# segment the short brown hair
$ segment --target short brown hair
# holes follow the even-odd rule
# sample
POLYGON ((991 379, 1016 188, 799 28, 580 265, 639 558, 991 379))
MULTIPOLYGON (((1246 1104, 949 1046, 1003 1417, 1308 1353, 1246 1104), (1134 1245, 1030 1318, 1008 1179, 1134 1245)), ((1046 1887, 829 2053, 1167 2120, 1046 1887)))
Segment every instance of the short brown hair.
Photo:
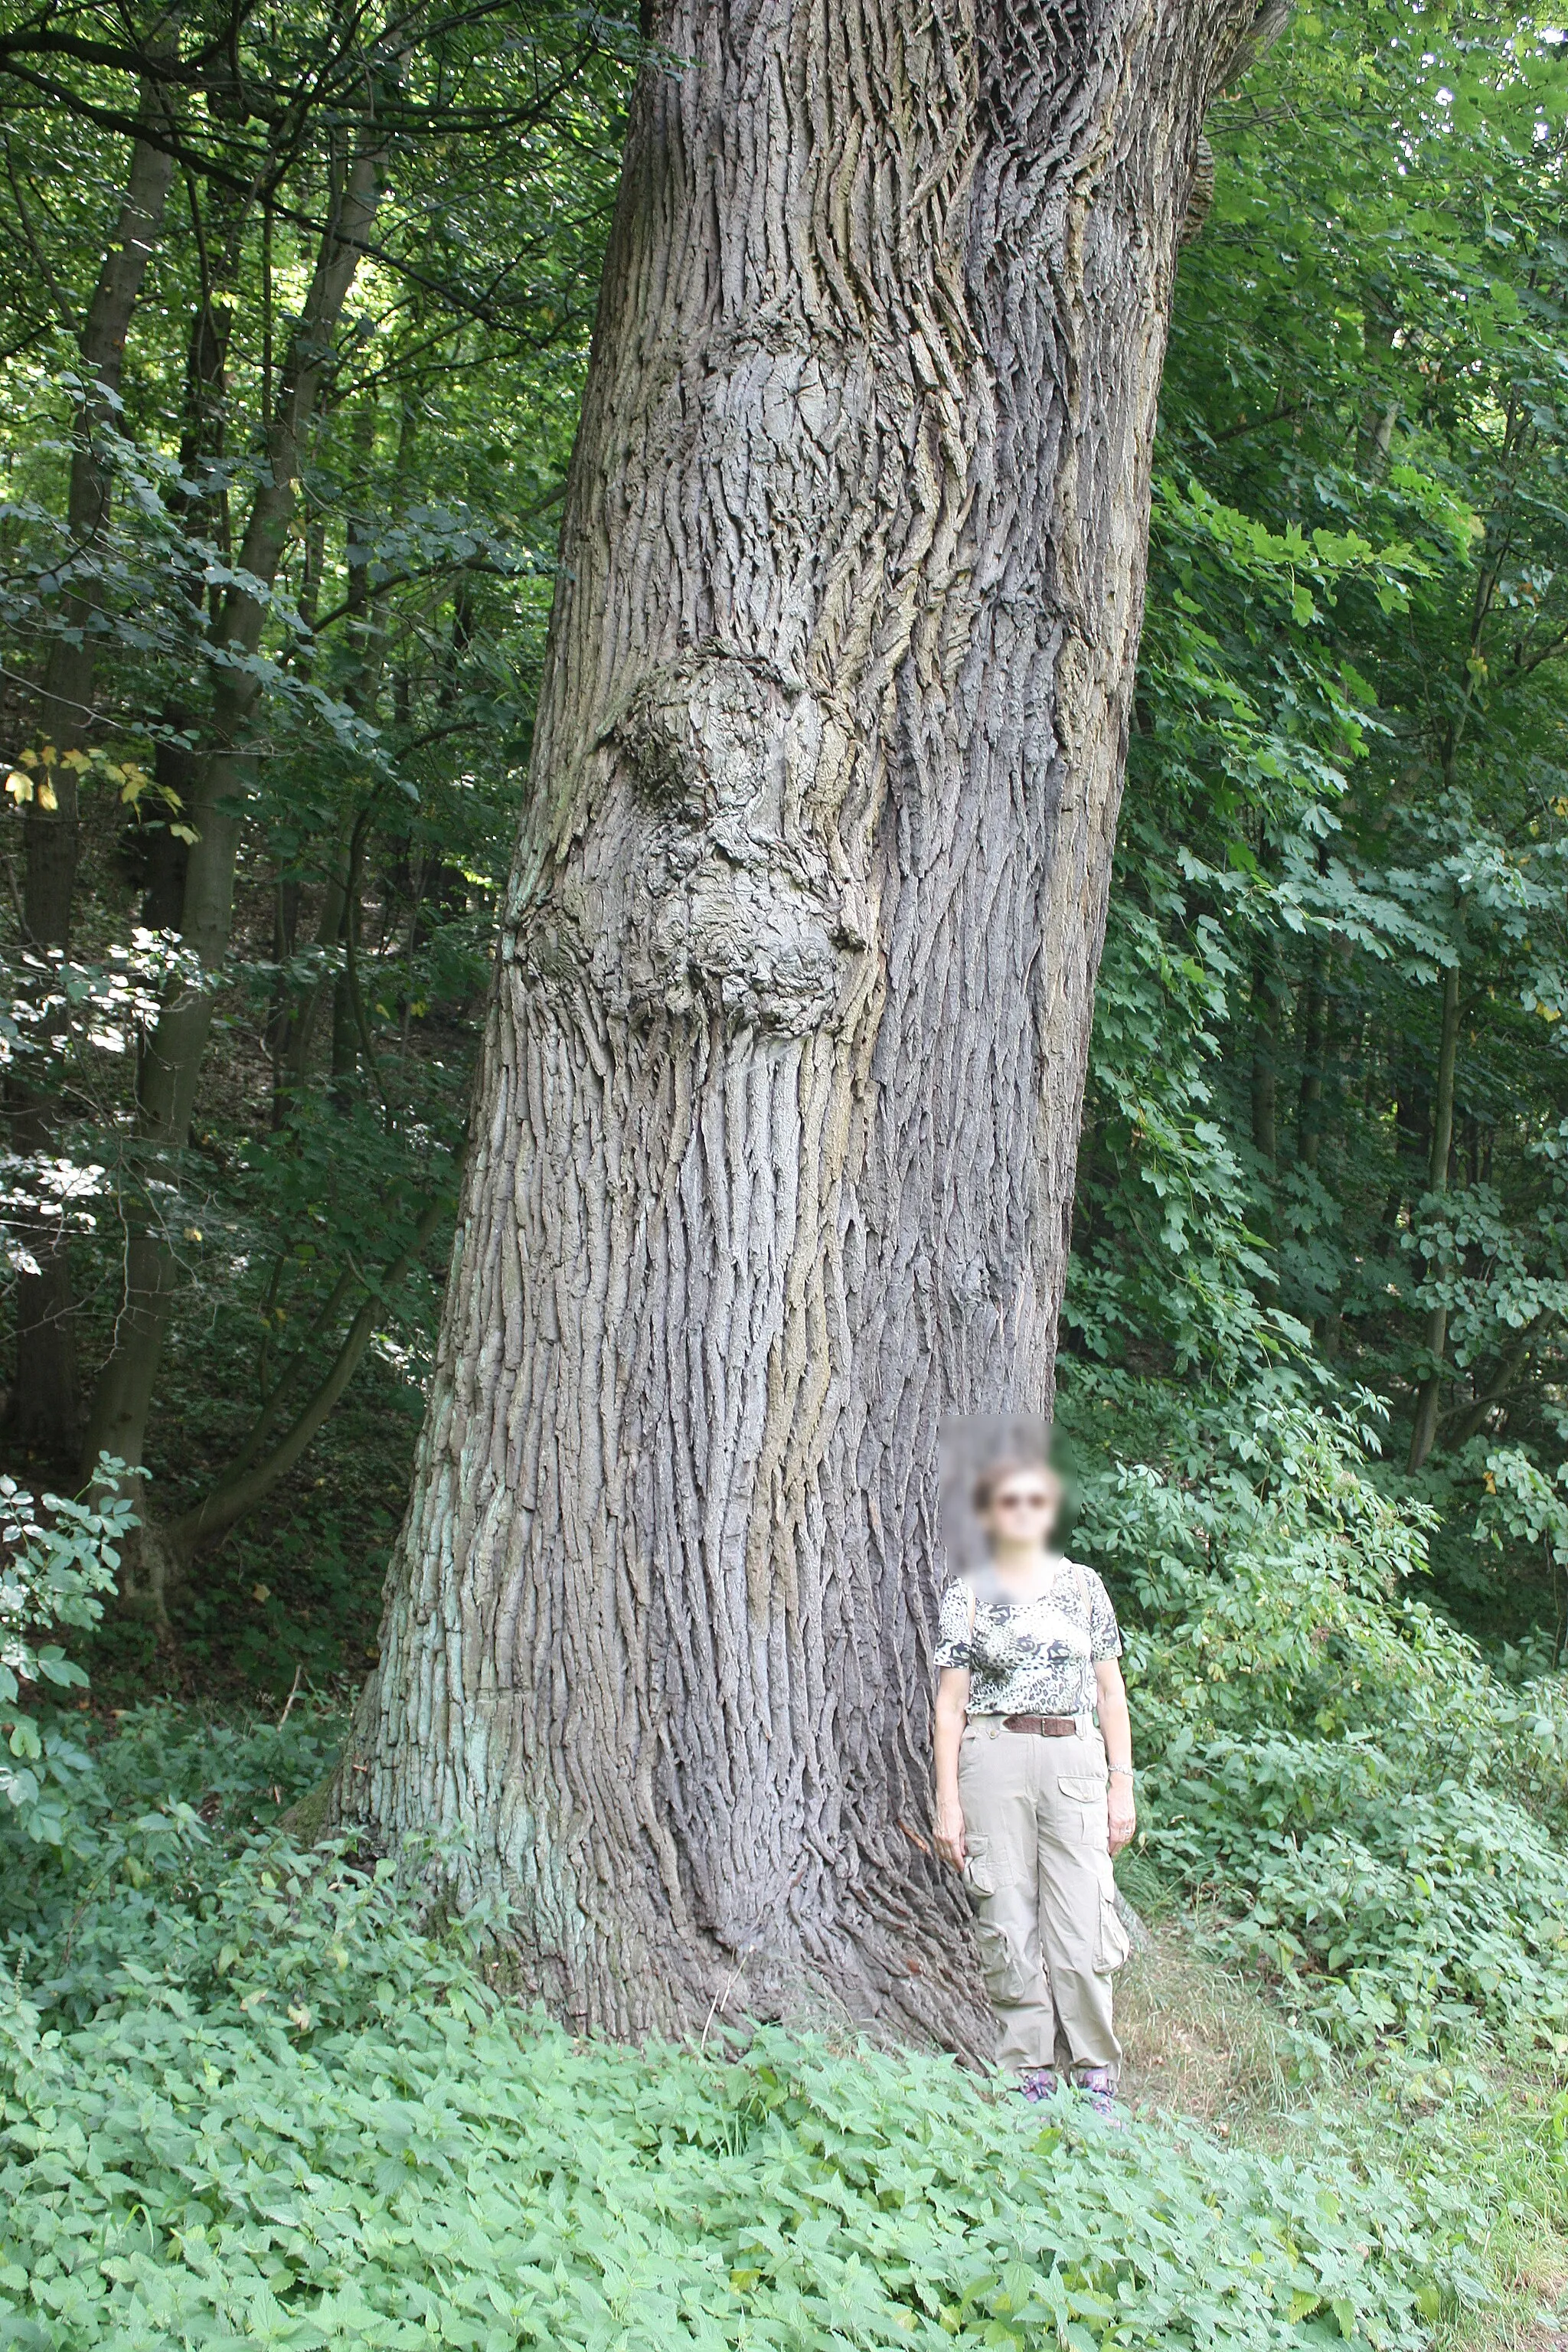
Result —
POLYGON ((1060 1476, 1043 1455, 1020 1455, 1003 1457, 986 1465, 976 1477, 972 1492, 973 1506, 976 1513, 983 1516, 990 1510, 998 1488, 1018 1475, 1041 1475, 1050 1484, 1059 1501, 1061 1491, 1060 1476))

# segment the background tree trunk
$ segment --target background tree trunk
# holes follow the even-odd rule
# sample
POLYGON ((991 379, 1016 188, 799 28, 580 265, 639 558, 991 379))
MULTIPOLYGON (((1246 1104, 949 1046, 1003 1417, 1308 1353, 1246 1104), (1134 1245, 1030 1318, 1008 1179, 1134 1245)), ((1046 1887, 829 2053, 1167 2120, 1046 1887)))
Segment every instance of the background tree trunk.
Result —
POLYGON ((1232 0, 1103 0, 1088 7, 773 0, 743 12, 682 0, 654 28, 685 69, 650 63, 636 104, 572 484, 529 805, 508 900, 435 1389, 372 1680, 335 1804, 378 1831, 467 1830, 458 1893, 510 1896, 520 1974, 569 2018, 618 2033, 700 2026, 716 2011, 840 2014, 973 2049, 984 2039, 958 1894, 927 1848, 938 1423, 948 1408, 1048 1409, 1089 1029, 1141 617, 1151 443, 1176 242, 1205 101, 1250 15, 1232 0))
MULTIPOLYGON (((249 781, 249 733, 261 684, 248 664, 261 642, 267 602, 295 515, 300 474, 316 400, 333 362, 333 340, 379 202, 381 153, 374 143, 356 152, 334 197, 268 426, 268 475, 256 491, 237 568, 258 586, 228 588, 213 635, 234 666, 219 671, 214 692, 212 745, 196 764, 186 813, 196 835, 186 859, 180 935, 209 977, 217 973, 228 951, 233 919, 235 875, 249 781)), ((84 1453, 84 1475, 105 1450, 135 1470, 143 1460, 146 1428, 174 1276, 174 1253, 150 1191, 128 1210, 124 1301, 112 1348, 95 1387, 84 1453)), ((212 1019, 212 988, 173 982, 142 1050, 136 1138, 150 1168, 174 1177, 186 1143, 212 1019)))
POLYGON ((1251 1071, 1251 1119, 1253 1142, 1261 1158, 1271 1164, 1278 1163, 1278 1120, 1279 985, 1273 940, 1261 939, 1255 949, 1250 995, 1253 1040, 1251 1071))
MULTIPOLYGON (((98 562, 112 505, 115 476, 103 446, 105 430, 113 428, 127 336, 153 252, 160 238, 174 162, 163 149, 141 139, 133 143, 119 217, 78 338, 83 387, 75 416, 66 525, 75 581, 63 600, 64 629, 52 639, 40 695, 40 733, 58 756, 48 773, 55 806, 37 796, 26 811, 24 911, 29 950, 68 954, 78 867, 79 822, 78 776, 67 756, 89 743, 95 725, 96 621, 102 598, 98 562)), ((9 1417, 18 1438, 68 1461, 79 1433, 74 1307, 66 1234, 41 1227, 27 1229, 38 1271, 19 1276, 16 1286, 16 1372, 9 1417)), ((7 1089, 11 1150, 47 1160, 57 1150, 57 1104, 27 1086, 24 1076, 7 1089)), ((153 129, 167 136, 166 103, 151 80, 141 91, 140 115, 153 129)), ((167 24, 153 37, 154 54, 172 54, 175 38, 167 24)))
MULTIPOLYGON (((1453 1128, 1457 1056, 1460 1015, 1460 971, 1457 964, 1445 971, 1428 1182, 1429 1194, 1442 1199, 1448 1192, 1453 1128)), ((1424 1466, 1436 1440, 1443 1386, 1447 1323, 1447 1306, 1439 1304, 1428 1308, 1423 1342, 1433 1369, 1418 1387, 1407 1467, 1412 1474, 1424 1466)))

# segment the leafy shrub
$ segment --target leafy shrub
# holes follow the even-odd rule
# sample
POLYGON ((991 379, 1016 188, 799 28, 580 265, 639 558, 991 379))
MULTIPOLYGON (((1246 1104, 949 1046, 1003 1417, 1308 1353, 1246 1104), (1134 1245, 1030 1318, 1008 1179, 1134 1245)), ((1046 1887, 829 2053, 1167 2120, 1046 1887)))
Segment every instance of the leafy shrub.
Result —
POLYGON ((1183 1403, 1163 1431, 1147 1424, 1148 1387, 1080 1380, 1073 1423, 1084 1449, 1106 1409, 1132 1408, 1085 1486, 1079 1548, 1103 1566, 1128 1611, 1147 1805, 1141 1857, 1188 1895, 1212 1898, 1212 1946, 1266 1971, 1296 2013, 1306 2052, 1366 2051, 1393 2040, 1413 2053, 1447 2053, 1484 2033, 1568 2050, 1568 1862, 1550 1832, 1567 1822, 1568 1696, 1561 1675, 1512 1684, 1418 1593, 1431 1514, 1384 1494, 1367 1457, 1376 1429, 1310 1405, 1282 1377, 1225 1406, 1183 1403), (1128 1439, 1163 1465, 1121 1457, 1128 1439))
POLYGON ((1261 2347, 1339 2343, 1385 2352, 1419 2345, 1444 2295, 1481 2293, 1460 2232, 1437 2227, 1403 2179, 1219 2148, 1196 2134, 1140 2124, 1107 2134, 1068 2095, 1048 2110, 1000 2100, 946 2060, 847 2053, 766 2031, 741 2053, 584 2043, 493 1997, 476 1969, 469 1931, 420 1935, 387 1870, 356 1873, 342 1853, 303 1858, 276 1839, 256 1841, 194 1901, 100 1920, 96 2005, 46 2008, 36 1989, 0 1994, 0 2345, 126 2347, 222 2343, 607 2347, 1261 2347))
MULTIPOLYGON (((36 1842, 60 1843, 69 1791, 88 1760, 48 1698, 48 1692, 86 1685, 87 1676, 57 1643, 40 1638, 58 1626, 88 1627, 101 1618, 104 1594, 112 1590, 122 1540, 135 1516, 128 1500, 111 1498, 101 1509, 47 1494, 40 1505, 10 1476, 0 1477, 0 1727, 9 1757, 0 1756, 0 1796, 9 1803, 12 1824, 36 1842)), ((103 1457, 105 1480, 118 1476, 123 1465, 103 1457)))
POLYGON ((31 1970, 37 1964, 50 2003, 86 2017, 114 1993, 123 1953, 143 1972, 161 1955, 189 1948, 230 1869, 230 1840, 268 1826, 289 1803, 321 1780, 342 1739, 342 1714, 306 1699, 279 1726, 261 1720, 221 1721, 163 1703, 129 1712, 107 1733, 82 1726, 68 1787, 59 1789, 55 1841, 30 1843, 0 1816, 0 1948, 31 1970))
POLYGON ((1182 1745, 1179 1735, 1166 1759, 1165 1818, 1153 1834, 1157 1849, 1192 1881, 1247 1889, 1250 1904, 1217 1933, 1226 1955, 1249 1958, 1275 1978, 1292 2006, 1310 2016, 1329 2044, 1360 2048, 1392 2034, 1416 2053, 1442 2053, 1470 2040, 1482 2019, 1506 2040, 1568 2051, 1568 1863, 1542 1824, 1510 1797, 1447 1777, 1428 1787, 1405 1787, 1386 1750, 1366 1738, 1325 1742, 1262 1736, 1182 1745))

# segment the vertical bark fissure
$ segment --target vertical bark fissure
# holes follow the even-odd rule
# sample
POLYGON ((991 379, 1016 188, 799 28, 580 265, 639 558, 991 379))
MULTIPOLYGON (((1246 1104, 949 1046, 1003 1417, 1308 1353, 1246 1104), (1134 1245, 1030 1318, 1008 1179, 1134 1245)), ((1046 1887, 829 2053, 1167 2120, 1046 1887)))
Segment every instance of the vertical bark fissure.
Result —
POLYGON ((817 1999, 868 2022, 977 2048, 984 2033, 956 1895, 904 1827, 926 1815, 937 1425, 943 1409, 1048 1406, 1085 1058, 1141 614, 1150 450, 1175 243, 1205 94, 1242 10, 1110 0, 1095 8, 787 3, 735 15, 681 0, 659 31, 686 72, 647 71, 637 100, 573 478, 529 800, 507 904, 433 1397, 342 1804, 387 1835, 435 1822, 471 1836, 459 1891, 510 1895, 522 1975, 568 2016, 621 2033, 817 1999))

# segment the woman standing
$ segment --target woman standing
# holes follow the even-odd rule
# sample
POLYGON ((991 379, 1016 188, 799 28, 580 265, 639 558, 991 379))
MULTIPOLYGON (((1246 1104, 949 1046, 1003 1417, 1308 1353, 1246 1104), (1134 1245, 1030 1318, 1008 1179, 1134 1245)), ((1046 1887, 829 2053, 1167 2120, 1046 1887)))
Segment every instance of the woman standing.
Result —
POLYGON ((1135 1832, 1130 1719, 1118 1659, 1122 1646, 1111 1602, 1098 1575, 1049 1549, 1061 1499, 1060 1480, 1043 1464, 1010 1460, 993 1465, 977 1482, 973 1502, 988 1541, 988 1565, 948 1587, 942 1602, 935 1741, 938 1849, 961 1872, 976 1915, 985 1984, 1000 2026, 999 2061, 1031 2100, 1051 2095, 1058 2042, 1070 2057, 1071 2079, 1106 2113, 1114 2095, 1121 2051, 1112 2027, 1111 1973, 1128 1957, 1129 1942, 1115 1908, 1111 1860, 1135 1832))

